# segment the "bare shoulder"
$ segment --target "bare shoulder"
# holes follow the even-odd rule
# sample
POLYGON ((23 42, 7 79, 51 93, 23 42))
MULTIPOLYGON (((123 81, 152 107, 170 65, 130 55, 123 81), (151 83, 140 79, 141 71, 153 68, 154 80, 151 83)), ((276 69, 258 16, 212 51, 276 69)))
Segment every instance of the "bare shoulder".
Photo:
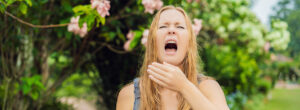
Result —
POLYGON ((129 83, 131 84, 128 84, 121 89, 118 95, 117 103, 116 108, 116 110, 131 110, 133 109, 134 101, 134 87, 133 83, 129 83))
POLYGON ((219 99, 220 98, 224 99, 223 98, 225 99, 225 97, 222 89, 220 85, 216 80, 210 79, 204 79, 206 80, 202 80, 201 82, 198 86, 201 91, 205 96, 211 100, 215 100, 213 99, 217 98, 219 99))
POLYGON ((206 79, 202 81, 201 82, 198 86, 201 92, 213 103, 220 108, 227 108, 225 109, 229 110, 226 100, 224 93, 221 87, 217 81, 213 79, 206 79))
POLYGON ((204 79, 206 80, 202 80, 201 83, 200 82, 198 86, 202 91, 202 89, 205 90, 215 89, 218 90, 222 90, 221 86, 219 84, 216 80, 212 79, 204 79))

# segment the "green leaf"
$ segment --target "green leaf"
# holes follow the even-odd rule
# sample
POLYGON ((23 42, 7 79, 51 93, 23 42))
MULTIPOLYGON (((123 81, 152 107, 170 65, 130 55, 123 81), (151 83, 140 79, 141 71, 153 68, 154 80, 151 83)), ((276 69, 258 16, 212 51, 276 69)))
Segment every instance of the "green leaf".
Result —
POLYGON ((96 22, 96 27, 99 27, 100 25, 100 20, 97 19, 96 22))
POLYGON ((92 10, 90 6, 91 5, 79 5, 73 8, 73 10, 74 13, 82 12, 86 13, 86 14, 91 12, 92 10))
POLYGON ((93 26, 96 19, 95 18, 97 17, 92 14, 88 14, 85 18, 84 20, 86 21, 88 27, 88 31, 92 29, 93 26))
POLYGON ((32 5, 32 1, 30 0, 25 0, 27 4, 31 7, 32 5))
POLYGON ((134 31, 134 37, 131 43, 130 42, 129 48, 131 49, 135 48, 140 41, 142 35, 142 31, 134 31))
POLYGON ((58 59, 58 62, 63 63, 67 63, 67 61, 68 61, 66 56, 60 55, 58 59))
POLYGON ((21 3, 19 9, 20 10, 22 14, 26 15, 27 13, 27 8, 28 8, 26 4, 25 3, 21 3))
POLYGON ((142 0, 138 0, 137 3, 139 6, 142 2, 142 0))
POLYGON ((8 6, 14 3, 16 0, 7 0, 6 6, 8 6))
POLYGON ((126 41, 126 39, 124 35, 121 31, 119 27, 117 27, 117 33, 118 37, 123 41, 126 41))
POLYGON ((28 94, 31 90, 31 86, 30 86, 26 84, 22 84, 21 87, 21 89, 24 95, 25 93, 25 95, 28 94))
POLYGON ((79 26, 81 29, 83 25, 86 21, 85 18, 86 20, 86 16, 82 17, 81 16, 79 20, 78 24, 79 22, 79 26))
POLYGON ((101 19, 97 19, 102 23, 100 24, 105 25, 105 18, 101 17, 99 18, 101 19))
POLYGON ((30 95, 33 100, 37 100, 39 95, 39 93, 37 92, 32 92, 30 95))
POLYGON ((116 37, 116 33, 114 32, 110 32, 109 35, 109 39, 112 40, 116 37))
POLYGON ((46 89, 44 88, 46 87, 42 84, 41 80, 39 80, 35 82, 35 86, 39 87, 38 88, 38 91, 46 89))
POLYGON ((35 75, 33 76, 32 76, 31 80, 35 81, 34 82, 34 83, 41 80, 41 76, 39 75, 35 75))
POLYGON ((6 9, 5 5, 1 3, 0 6, 0 12, 3 13, 4 13, 5 9, 6 9))
POLYGON ((48 62, 46 62, 50 65, 56 64, 55 63, 55 59, 52 57, 48 57, 48 61, 47 59, 48 62))
POLYGON ((69 0, 61 0, 61 3, 64 9, 68 12, 72 12, 72 8, 71 4, 69 0))

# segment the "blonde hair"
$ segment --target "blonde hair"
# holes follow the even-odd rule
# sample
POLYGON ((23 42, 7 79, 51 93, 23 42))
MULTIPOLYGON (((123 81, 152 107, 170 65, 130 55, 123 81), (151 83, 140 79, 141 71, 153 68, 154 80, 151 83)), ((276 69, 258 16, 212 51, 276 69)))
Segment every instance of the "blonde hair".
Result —
MULTIPOLYGON (((188 80, 192 82, 193 84, 197 85, 197 73, 201 72, 200 71, 200 67, 199 64, 200 58, 198 54, 196 38, 192 30, 192 25, 190 20, 188 16, 183 9, 179 7, 169 6, 165 6, 157 12, 152 22, 149 32, 146 49, 142 66, 140 70, 140 86, 141 96, 140 109, 143 110, 156 110, 161 109, 161 104, 159 88, 158 84, 157 84, 149 79, 148 75, 150 75, 146 72, 147 68, 147 65, 151 64, 153 62, 158 62, 158 53, 156 41, 156 32, 158 28, 158 24, 160 17, 161 13, 167 10, 174 9, 180 12, 184 15, 189 35, 189 39, 188 48, 186 55, 182 63, 183 65, 183 71, 185 74, 188 80)), ((190 108, 189 104, 185 101, 181 95, 178 96, 179 104, 178 109, 183 110, 189 110, 190 108)))

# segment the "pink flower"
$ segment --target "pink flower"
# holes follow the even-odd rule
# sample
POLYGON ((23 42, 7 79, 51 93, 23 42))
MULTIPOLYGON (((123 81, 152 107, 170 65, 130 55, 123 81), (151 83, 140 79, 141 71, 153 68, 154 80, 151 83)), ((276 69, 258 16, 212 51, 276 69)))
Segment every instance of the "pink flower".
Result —
POLYGON ((127 34, 126 36, 128 39, 132 39, 134 37, 134 33, 131 29, 127 34))
POLYGON ((71 21, 68 26, 68 30, 69 32, 73 32, 76 36, 77 35, 79 34, 82 39, 87 33, 87 23, 84 23, 82 28, 79 27, 79 22, 78 24, 80 17, 81 16, 76 16, 78 17, 73 17, 72 16, 71 21))
POLYGON ((123 48, 126 50, 124 51, 130 51, 130 46, 131 40, 127 40, 129 41, 126 41, 123 48))
POLYGON ((268 42, 266 43, 265 43, 264 47, 264 51, 267 52, 269 52, 270 47, 270 43, 268 42))
POLYGON ((130 30, 127 34, 127 36, 126 36, 128 39, 125 43, 123 47, 126 51, 130 51, 130 44, 132 41, 134 36, 134 32, 130 30))
POLYGON ((110 1, 106 0, 91 0, 91 7, 92 9, 96 8, 98 13, 101 15, 99 16, 106 17, 104 16, 109 16, 110 14, 109 13, 110 5, 110 1))
POLYGON ((194 24, 192 24, 192 28, 195 35, 196 37, 198 35, 200 30, 201 30, 202 26, 202 20, 200 19, 194 19, 194 24))
POLYGON ((70 22, 68 26, 68 31, 71 32, 78 32, 76 31, 80 30, 78 23, 79 21, 80 16, 76 16, 78 17, 72 17, 70 22))
POLYGON ((163 2, 160 0, 142 0, 142 4, 144 5, 145 9, 145 13, 148 12, 152 14, 153 14, 155 9, 158 10, 163 6, 163 2))
POLYGON ((82 27, 79 32, 80 37, 82 38, 86 35, 88 31, 87 30, 87 23, 84 23, 82 27))
POLYGON ((142 37, 141 42, 146 48, 147 43, 147 39, 149 34, 149 30, 147 29, 145 31, 144 29, 143 35, 143 39, 142 37))
POLYGON ((101 1, 99 0, 94 0, 96 1, 92 0, 90 1, 91 3, 91 8, 93 9, 99 7, 97 6, 101 4, 101 1))

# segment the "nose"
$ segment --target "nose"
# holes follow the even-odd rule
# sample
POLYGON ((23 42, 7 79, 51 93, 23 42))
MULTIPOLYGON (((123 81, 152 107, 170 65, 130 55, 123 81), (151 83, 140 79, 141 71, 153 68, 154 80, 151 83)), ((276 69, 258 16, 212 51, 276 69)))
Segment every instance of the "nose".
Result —
POLYGON ((173 35, 171 34, 175 34, 175 31, 169 31, 168 34, 173 35))
POLYGON ((171 35, 176 34, 175 29, 174 30, 172 26, 170 29, 169 27, 168 34, 171 35))

